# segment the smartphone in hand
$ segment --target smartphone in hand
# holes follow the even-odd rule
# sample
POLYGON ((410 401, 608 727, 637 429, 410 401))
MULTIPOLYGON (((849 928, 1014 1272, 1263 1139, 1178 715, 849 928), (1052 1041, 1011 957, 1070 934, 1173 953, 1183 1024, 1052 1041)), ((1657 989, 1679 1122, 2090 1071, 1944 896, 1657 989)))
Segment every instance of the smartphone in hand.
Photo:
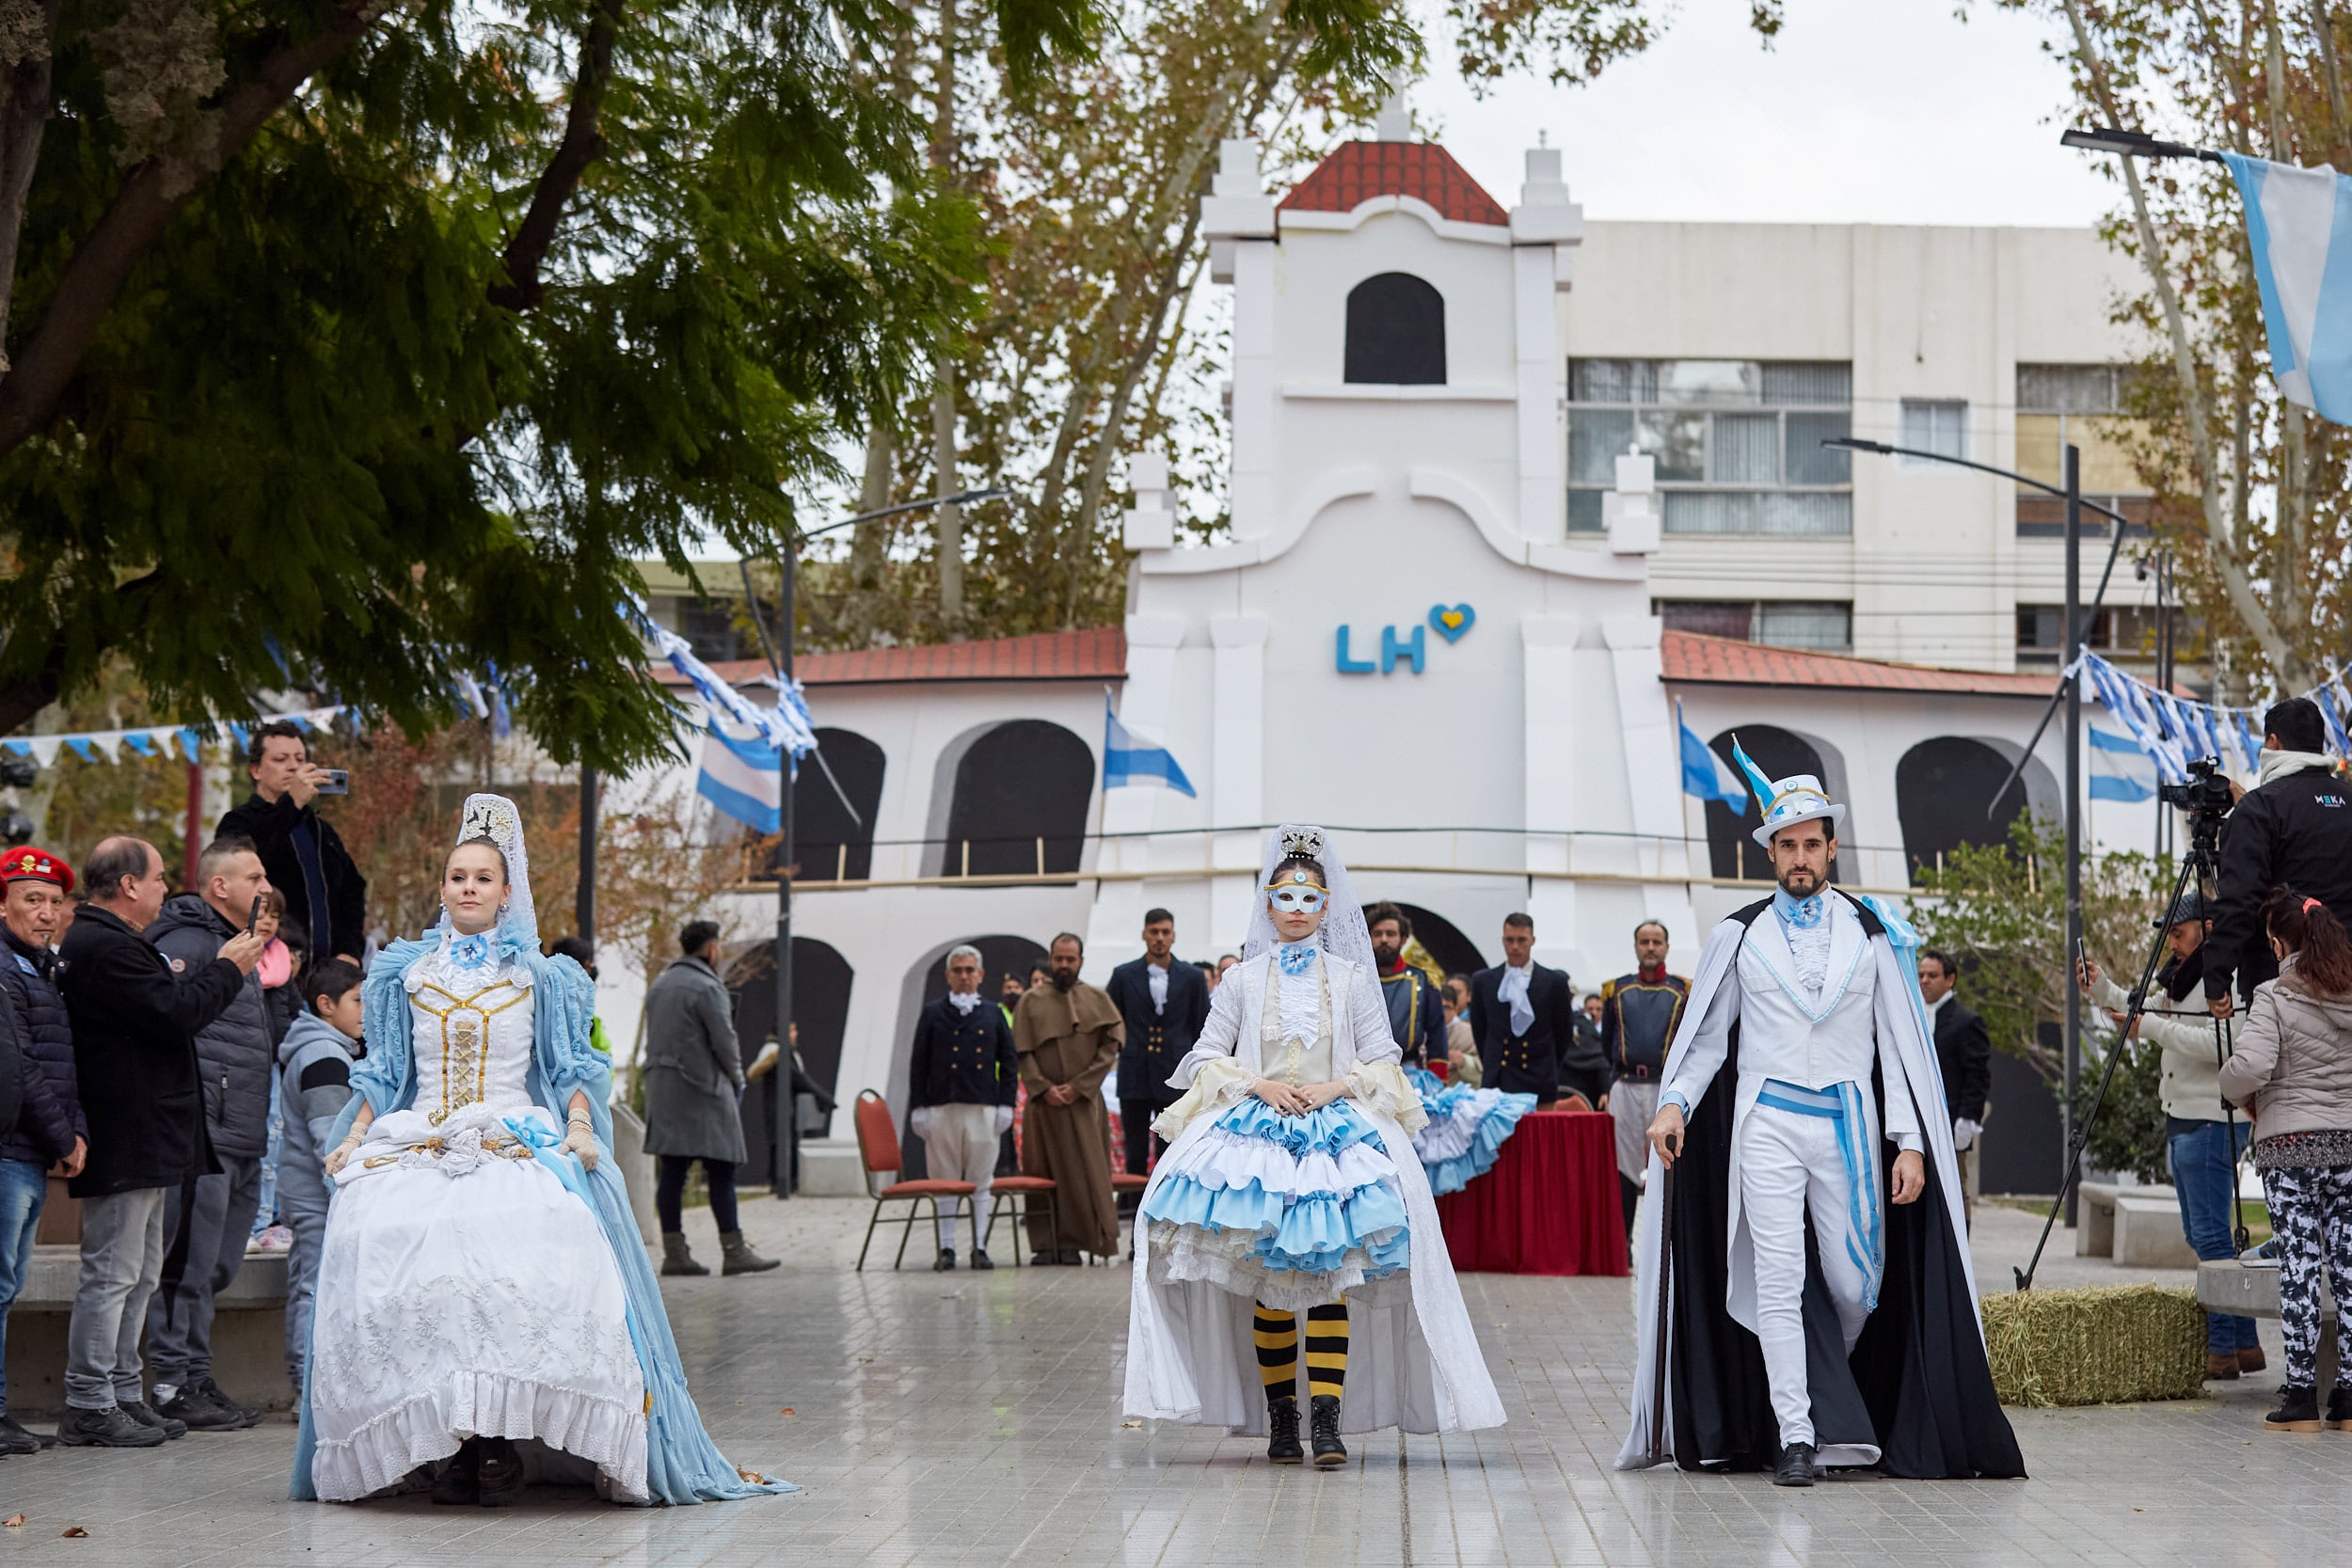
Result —
POLYGON ((324 795, 343 795, 349 793, 349 772, 343 769, 323 769, 325 776, 317 787, 317 793, 324 795))
POLYGON ((254 933, 258 927, 258 919, 264 906, 264 896, 259 895, 251 901, 246 933, 249 935, 254 933))

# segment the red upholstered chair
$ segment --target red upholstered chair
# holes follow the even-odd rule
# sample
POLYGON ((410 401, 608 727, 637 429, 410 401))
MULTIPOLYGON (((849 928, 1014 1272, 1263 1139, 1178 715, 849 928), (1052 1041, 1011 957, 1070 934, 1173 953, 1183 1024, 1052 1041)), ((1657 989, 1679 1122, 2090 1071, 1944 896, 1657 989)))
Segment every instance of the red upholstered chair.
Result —
MULTIPOLYGON (((1136 1208, 1139 1212, 1139 1196, 1145 1191, 1149 1183, 1149 1176, 1124 1172, 1114 1172, 1112 1179, 1115 1199, 1134 1195, 1138 1200, 1136 1208)), ((1136 1213, 1129 1212, 1125 1215, 1131 1233, 1130 1257, 1135 1251, 1133 1227, 1136 1213)))
POLYGON ((992 1236, 998 1214, 1003 1213, 1013 1227, 1015 1235, 1013 1257, 1015 1268, 1021 1267, 1025 1242, 1020 1229, 1037 1204, 1042 1202, 1051 1226, 1058 1236, 1057 1184, 1052 1179, 1030 1175, 1005 1175, 993 1178, 992 1203, 982 1242, 984 1249, 992 1236))
MULTIPOLYGON (((929 1199, 935 1223, 940 1199, 972 1196, 977 1190, 972 1182, 944 1180, 891 1180, 874 1193, 875 1206, 856 1269, 862 1271, 875 1228, 883 1221, 884 1204, 904 1201, 908 1206, 903 1215, 893 1215, 888 1222, 902 1227, 902 1237, 892 1267, 899 1267, 922 1202, 929 1199)), ((895 1124, 886 1100, 870 1088, 858 1095, 853 1115, 861 1158, 870 1191, 876 1177, 895 1178, 904 1166, 895 1124)))
POLYGON ((1592 1113, 1595 1108, 1590 1101, 1580 1092, 1570 1091, 1559 1098, 1555 1103, 1555 1109, 1562 1111, 1570 1111, 1592 1113))

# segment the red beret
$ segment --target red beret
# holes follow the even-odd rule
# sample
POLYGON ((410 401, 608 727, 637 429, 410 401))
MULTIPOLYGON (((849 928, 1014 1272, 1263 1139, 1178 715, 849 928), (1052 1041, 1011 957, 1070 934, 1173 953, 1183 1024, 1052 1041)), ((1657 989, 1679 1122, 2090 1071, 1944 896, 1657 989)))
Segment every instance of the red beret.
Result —
POLYGON ((75 884, 75 877, 72 866, 63 859, 39 847, 27 846, 0 851, 0 887, 24 879, 36 879, 53 882, 70 895, 75 884))

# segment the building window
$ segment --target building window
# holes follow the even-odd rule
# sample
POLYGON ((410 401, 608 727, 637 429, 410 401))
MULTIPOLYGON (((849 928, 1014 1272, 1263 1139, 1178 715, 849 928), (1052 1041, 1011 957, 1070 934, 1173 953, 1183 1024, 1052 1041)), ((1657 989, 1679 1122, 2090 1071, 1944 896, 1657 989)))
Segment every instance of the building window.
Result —
MULTIPOLYGON (((1900 446, 1963 460, 1967 457, 1967 404, 1958 401, 1903 399, 1900 404, 1900 446)), ((1904 458, 1906 466, 1939 467, 1928 459, 1904 458)))
MULTIPOLYGON (((2080 451, 2080 478, 2087 499, 2124 514, 2126 537, 2144 537, 2148 531, 2150 500, 2131 451, 2132 441, 2142 422, 2125 414, 2136 371, 2125 366, 2026 364, 2017 366, 2016 468, 2020 473, 2052 485, 2063 484, 2063 450, 2071 444, 2080 451)), ((2019 538, 2064 538, 2064 501, 2041 491, 2019 487, 2016 496, 2016 531, 2019 538)), ((2109 519, 2091 512, 2083 517, 2083 538, 2108 538, 2109 519)))
POLYGON ((1386 273, 1364 279, 1351 291, 1346 301, 1343 380, 1348 383, 1404 385, 1442 385, 1447 381, 1444 301, 1428 281, 1406 273, 1386 273))
POLYGON ((731 661, 758 655, 757 639, 745 621, 744 602, 740 597, 699 599, 688 594, 648 595, 648 610, 654 621, 687 639, 697 657, 708 662, 731 661))
POLYGON ((1851 603, 1832 601, 1763 601, 1661 600, 1654 602, 1653 612, 1661 616, 1666 629, 1790 648, 1842 653, 1851 649, 1851 603))
POLYGON ((1847 536, 1851 532, 1851 471, 1846 451, 1822 450, 1821 441, 1851 434, 1851 367, 1844 363, 1581 358, 1569 361, 1569 531, 1601 532, 1601 496, 1614 485, 1614 459, 1633 451, 1652 456, 1661 491, 1663 532, 1670 535, 1755 534, 1847 536))
MULTIPOLYGON (((2086 639, 2089 650, 2121 663, 2144 662, 2153 659, 2158 618, 2153 607, 2101 607, 2092 612, 2086 639)), ((2064 654, 2065 629, 2063 606, 2020 604, 2016 608, 2016 661, 2020 667, 2058 666, 2064 654)), ((2175 624, 2185 644, 2193 640, 2187 618, 2177 610, 2175 624)), ((2185 657, 2191 651, 2185 647, 2181 651, 2185 657)))

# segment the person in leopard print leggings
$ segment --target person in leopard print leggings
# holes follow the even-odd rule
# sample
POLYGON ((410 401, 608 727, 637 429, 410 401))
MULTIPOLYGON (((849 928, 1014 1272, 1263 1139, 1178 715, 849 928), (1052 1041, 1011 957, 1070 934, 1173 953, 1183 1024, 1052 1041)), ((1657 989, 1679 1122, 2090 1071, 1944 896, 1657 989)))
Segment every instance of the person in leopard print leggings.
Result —
POLYGON ((2261 1173, 2280 1255, 2280 1298, 2287 1372, 2281 1405, 2265 1418, 2265 1428, 2276 1431, 2352 1430, 2352 1386, 2341 1381, 2330 1390, 2323 1420, 2315 1388, 2323 1270, 2339 1304, 2352 1302, 2352 941, 2323 903, 2282 888, 2270 894, 2262 910, 2269 940, 2280 961, 2280 974, 2256 989, 2249 1016, 2219 1077, 2222 1092, 2255 1120, 2254 1163, 2261 1173))

